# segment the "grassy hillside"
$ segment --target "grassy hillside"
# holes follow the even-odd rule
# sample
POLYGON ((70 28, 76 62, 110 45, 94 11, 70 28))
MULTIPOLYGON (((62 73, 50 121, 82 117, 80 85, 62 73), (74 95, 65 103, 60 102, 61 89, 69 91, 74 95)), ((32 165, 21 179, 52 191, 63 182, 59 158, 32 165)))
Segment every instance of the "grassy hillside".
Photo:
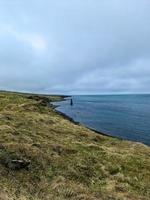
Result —
POLYGON ((126 200, 130 199, 137 200, 146 200, 150 199, 150 148, 142 144, 124 141, 100 135, 93 132, 83 127, 73 124, 56 113, 48 104, 48 100, 59 100, 63 97, 51 96, 35 96, 12 93, 1 92, 0 95, 0 200, 52 200, 126 200), (17 162, 25 162, 27 165, 20 169, 13 166, 17 162))

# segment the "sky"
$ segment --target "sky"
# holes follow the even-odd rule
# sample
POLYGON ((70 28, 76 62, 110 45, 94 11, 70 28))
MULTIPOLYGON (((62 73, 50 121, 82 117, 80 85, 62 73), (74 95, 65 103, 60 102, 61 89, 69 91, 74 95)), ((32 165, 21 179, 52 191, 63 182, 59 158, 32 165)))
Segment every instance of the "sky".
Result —
POLYGON ((52 0, 0 0, 0 90, 9 90, 27 92, 54 94, 101 94, 150 93, 150 0, 52 0))

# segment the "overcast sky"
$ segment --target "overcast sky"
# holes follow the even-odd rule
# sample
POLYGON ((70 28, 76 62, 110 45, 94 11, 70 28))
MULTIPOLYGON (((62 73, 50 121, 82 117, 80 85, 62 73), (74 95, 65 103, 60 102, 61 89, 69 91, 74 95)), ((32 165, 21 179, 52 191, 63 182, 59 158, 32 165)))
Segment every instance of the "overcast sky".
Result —
POLYGON ((150 93, 150 0, 0 0, 0 89, 9 90, 25 91, 39 93, 85 94, 124 93, 150 93))

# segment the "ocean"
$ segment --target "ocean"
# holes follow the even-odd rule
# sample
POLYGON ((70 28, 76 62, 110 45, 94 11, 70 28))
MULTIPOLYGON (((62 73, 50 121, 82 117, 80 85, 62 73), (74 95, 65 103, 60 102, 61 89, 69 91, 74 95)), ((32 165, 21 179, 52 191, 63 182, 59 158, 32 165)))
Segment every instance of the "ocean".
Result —
POLYGON ((59 107, 55 109, 71 117, 74 121, 79 122, 85 126, 106 134, 112 136, 117 137, 123 139, 134 141, 141 142, 150 146, 150 97, 149 93, 144 95, 80 95, 72 96, 73 102, 73 106, 70 105, 70 98, 66 98, 66 101, 59 102, 53 103, 59 107))

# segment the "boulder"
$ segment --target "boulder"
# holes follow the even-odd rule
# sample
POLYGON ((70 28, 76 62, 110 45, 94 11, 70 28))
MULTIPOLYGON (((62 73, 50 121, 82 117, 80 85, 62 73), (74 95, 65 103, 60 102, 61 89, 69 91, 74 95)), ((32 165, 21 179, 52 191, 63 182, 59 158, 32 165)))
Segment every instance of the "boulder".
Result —
POLYGON ((5 163, 6 167, 12 170, 19 170, 24 169, 28 170, 29 164, 30 166, 30 161, 27 161, 20 159, 21 160, 17 159, 15 160, 9 160, 5 163))

